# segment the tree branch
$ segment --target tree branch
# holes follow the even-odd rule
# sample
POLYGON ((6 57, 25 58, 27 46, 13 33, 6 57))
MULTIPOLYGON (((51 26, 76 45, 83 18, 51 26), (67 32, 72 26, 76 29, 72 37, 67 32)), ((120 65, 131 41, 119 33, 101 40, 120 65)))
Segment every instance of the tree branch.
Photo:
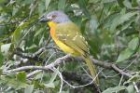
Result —
MULTIPOLYGON (((37 70, 47 70, 60 64, 64 61, 69 60, 67 59, 73 58, 69 55, 68 55, 61 57, 57 59, 53 62, 50 62, 52 63, 46 66, 25 66, 14 69, 8 70, 4 72, 8 72, 10 73, 22 71, 30 69, 37 70)), ((106 62, 100 61, 96 59, 92 58, 93 63, 98 66, 108 69, 112 69, 113 70, 121 75, 122 75, 128 78, 132 76, 129 71, 125 72, 127 71, 124 71, 118 67, 114 64, 111 64, 114 62, 106 62)), ((45 49, 45 47, 44 47, 42 48, 41 48, 36 52, 32 54, 24 53, 17 51, 15 51, 15 55, 16 54, 21 57, 24 58, 32 59, 34 60, 38 60, 40 61, 44 59, 39 58, 38 55, 40 55, 45 49)), ((83 61, 83 59, 79 58, 75 58, 78 60, 83 61)))
MULTIPOLYGON (((53 62, 52 61, 49 65, 43 66, 25 66, 14 69, 8 70, 3 72, 6 73, 13 73, 26 70, 30 69, 35 70, 47 70, 51 68, 61 64, 63 62, 68 60, 72 58, 70 55, 66 55, 66 56, 61 57, 57 59, 53 62)), ((117 72, 122 75, 127 77, 131 77, 132 75, 128 72, 130 71, 126 72, 124 71, 119 68, 114 64, 109 63, 100 61, 92 58, 94 64, 102 67, 105 68, 115 70, 113 71, 117 72)), ((80 59, 78 58, 76 59, 81 60, 81 57, 80 59)))
POLYGON ((71 58, 71 56, 70 55, 66 55, 66 56, 61 57, 57 59, 53 62, 48 65, 44 66, 25 66, 14 69, 9 70, 5 71, 7 70, 3 71, 3 73, 13 73, 21 71, 30 70, 28 69, 37 70, 46 70, 51 69, 51 68, 61 64, 63 62, 71 58))
POLYGON ((129 71, 126 72, 121 69, 118 67, 117 66, 117 65, 111 63, 113 62, 107 63, 109 62, 103 62, 92 58, 94 64, 100 66, 104 68, 111 69, 120 74, 124 76, 129 78, 130 77, 132 76, 129 71))

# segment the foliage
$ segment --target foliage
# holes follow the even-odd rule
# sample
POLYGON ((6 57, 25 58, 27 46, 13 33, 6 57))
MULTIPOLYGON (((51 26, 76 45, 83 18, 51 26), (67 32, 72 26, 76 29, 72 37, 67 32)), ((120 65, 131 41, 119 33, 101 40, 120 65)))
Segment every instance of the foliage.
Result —
MULTIPOLYGON (((34 70, 27 70, 23 72, 13 73, 3 73, 4 71, 28 65, 32 65, 41 66, 47 64, 54 61, 65 54, 59 51, 57 47, 55 47, 54 42, 50 40, 49 33, 49 29, 46 25, 39 22, 39 18, 45 13, 55 10, 60 10, 64 11, 68 14, 72 21, 76 23, 80 28, 81 26, 81 31, 86 38, 89 44, 90 50, 91 55, 95 58, 104 62, 108 62, 112 64, 115 64, 124 71, 129 71, 133 73, 132 77, 124 77, 116 72, 112 69, 108 69, 100 66, 98 66, 100 82, 101 83, 100 87, 103 93, 112 93, 116 92, 129 93, 135 93, 136 91, 133 84, 139 82, 140 78, 139 72, 140 66, 140 58, 139 53, 140 49, 139 46, 140 14, 139 6, 140 2, 139 0, 0 0, 0 67, 0 84, 1 88, 0 91, 4 93, 41 93, 39 92, 48 93, 58 93, 56 92, 65 93, 74 93, 74 89, 68 87, 70 86, 64 83, 62 87, 62 82, 59 74, 64 71, 71 72, 76 72, 82 74, 86 72, 81 69, 86 67, 82 66, 86 64, 79 62, 69 62, 65 64, 60 66, 54 72, 48 71, 40 72, 33 76, 28 78, 28 75, 34 70), (33 54, 44 46, 46 47, 45 51, 38 55, 32 59, 24 56, 17 55, 17 51, 22 53, 33 54), (37 59, 44 59, 41 61, 37 59)), ((84 92, 93 93, 90 88, 85 88, 84 92)))

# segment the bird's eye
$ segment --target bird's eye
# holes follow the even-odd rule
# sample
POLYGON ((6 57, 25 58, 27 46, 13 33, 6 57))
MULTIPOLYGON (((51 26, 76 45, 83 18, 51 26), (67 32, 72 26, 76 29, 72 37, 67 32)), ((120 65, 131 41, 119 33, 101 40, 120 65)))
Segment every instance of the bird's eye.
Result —
POLYGON ((56 15, 52 15, 53 20, 55 17, 56 19, 56 15))

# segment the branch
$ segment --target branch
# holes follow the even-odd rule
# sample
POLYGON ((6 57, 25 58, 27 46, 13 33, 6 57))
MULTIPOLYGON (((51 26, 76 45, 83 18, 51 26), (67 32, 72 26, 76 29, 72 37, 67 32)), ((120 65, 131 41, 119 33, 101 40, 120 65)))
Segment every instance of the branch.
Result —
POLYGON ((37 51, 36 52, 31 54, 27 53, 24 53, 18 50, 18 48, 15 52, 14 50, 14 54, 15 54, 23 58, 34 59, 32 60, 41 61, 44 59, 39 58, 39 56, 45 49, 45 47, 43 47, 41 48, 37 51))
POLYGON ((3 71, 3 73, 15 73, 21 71, 30 70, 28 69, 37 70, 46 70, 51 69, 51 68, 56 66, 67 60, 71 58, 71 56, 70 55, 66 55, 66 56, 61 57, 57 59, 53 62, 46 66, 25 66, 14 69, 10 70, 5 71, 7 70, 3 71))
POLYGON ((114 64, 111 65, 111 66, 113 70, 124 76, 128 77, 132 77, 133 76, 129 73, 131 72, 126 72, 120 69, 114 64))
MULTIPOLYGON (((25 66, 10 70, 4 71, 6 73, 10 73, 22 71, 30 69, 35 70, 47 70, 51 68, 61 64, 62 62, 67 60, 73 57, 69 56, 71 55, 67 55, 62 57, 61 57, 57 59, 53 62, 52 61, 49 65, 45 66, 25 66)), ((114 64, 109 63, 100 61, 95 59, 92 59, 94 64, 100 66, 104 68, 111 69, 112 69, 116 72, 117 72, 122 75, 127 77, 131 77, 132 75, 128 72, 126 72, 122 70, 119 68, 114 64)), ((78 58, 76 58, 79 60, 82 60, 78 58)))
MULTIPOLYGON (((47 70, 60 64, 64 61, 65 61, 71 58, 71 57, 70 55, 66 55, 66 56, 56 59, 55 62, 53 62, 50 64, 46 66, 25 66, 10 70, 5 71, 5 72, 9 72, 9 73, 22 71, 30 69, 39 70, 47 70)), ((92 59, 92 60, 94 64, 104 68, 111 69, 120 74, 126 77, 131 77, 132 75, 128 72, 126 72, 117 67, 114 63, 113 65, 111 61, 110 63, 108 62, 104 62, 97 60, 93 58, 92 59)), ((17 51, 15 51, 15 55, 16 54, 21 57, 24 58, 26 58, 36 60, 40 60, 41 62, 42 58, 41 60, 38 55, 40 55, 45 49, 45 47, 44 47, 42 48, 41 48, 36 52, 32 54, 24 53, 17 51)), ((81 58, 79 59, 80 58, 76 58, 81 61, 84 61, 83 60, 83 59, 81 60, 81 58)), ((49 43, 49 38, 48 41, 49 43)))
POLYGON ((100 66, 104 68, 111 69, 120 74, 124 76, 129 78, 130 77, 132 76, 129 71, 126 72, 121 69, 114 64, 113 65, 111 61, 110 63, 108 62, 103 62, 92 58, 94 64, 100 66))
MULTIPOLYGON (((25 66, 14 69, 9 70, 5 70, 4 69, 3 74, 16 73, 20 71, 30 70, 28 69, 33 70, 38 70, 32 73, 28 74, 28 78, 39 72, 43 70, 45 71, 48 70, 52 70, 52 68, 61 64, 65 61, 69 62, 67 61, 70 60, 72 57, 70 55, 66 55, 66 56, 61 57, 57 59, 53 62, 45 66, 25 66)), ((96 65, 100 66, 104 68, 111 69, 120 74, 121 75, 122 75, 128 78, 132 77, 133 76, 129 73, 131 72, 126 72, 119 68, 114 64, 109 63, 100 61, 92 58, 93 63, 96 65)), ((79 78, 76 77, 74 77, 71 79, 78 78, 75 80, 79 79, 82 80, 78 77, 79 78)), ((66 78, 66 73, 64 73, 63 74, 66 78)), ((80 60, 78 57, 77 60, 81 61, 81 57, 80 60)), ((87 82, 86 80, 85 82, 87 82)))

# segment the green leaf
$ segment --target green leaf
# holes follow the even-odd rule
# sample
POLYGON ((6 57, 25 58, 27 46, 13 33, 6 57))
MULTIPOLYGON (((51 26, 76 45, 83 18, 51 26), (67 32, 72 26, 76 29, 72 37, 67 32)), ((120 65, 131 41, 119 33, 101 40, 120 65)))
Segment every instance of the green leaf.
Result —
POLYGON ((39 6, 38 9, 39 15, 42 15, 44 10, 45 10, 46 7, 45 6, 46 3, 45 2, 41 2, 37 5, 39 6))
POLYGON ((104 27, 107 28, 111 28, 114 21, 115 23, 119 20, 116 19, 119 19, 121 15, 118 13, 114 13, 116 14, 112 14, 108 16, 105 20, 103 20, 102 24, 104 24, 104 27))
MULTIPOLYGON (((116 0, 102 0, 102 3, 107 3, 114 2, 116 0)), ((90 0, 90 1, 91 1, 92 0, 90 0)), ((93 0, 93 1, 94 1, 95 0, 93 0)))
POLYGON ((15 81, 13 81, 10 83, 9 84, 15 88, 17 90, 25 88, 29 85, 24 82, 18 82, 14 80, 15 81))
POLYGON ((5 2, 6 0, 0 0, 0 4, 6 3, 5 2))
POLYGON ((132 7, 132 6, 129 0, 124 0, 123 4, 128 8, 131 9, 132 7))
POLYGON ((29 27, 29 23, 31 22, 27 21, 29 22, 21 22, 14 32, 12 36, 12 43, 16 44, 14 45, 17 46, 20 44, 22 36, 22 32, 28 25, 29 27))
POLYGON ((3 73, 3 69, 0 69, 0 75, 4 74, 3 73))
POLYGON ((112 23, 110 27, 110 30, 113 31, 117 28, 116 27, 120 25, 129 20, 131 20, 129 19, 137 14, 137 12, 129 12, 125 14, 119 14, 118 16, 114 17, 114 20, 113 18, 112 23))
POLYGON ((125 22, 126 21, 131 20, 129 19, 137 14, 137 12, 129 12, 121 16, 120 20, 118 21, 120 21, 119 24, 121 24, 125 22))
POLYGON ((15 45, 18 45, 20 41, 22 28, 21 27, 20 25, 14 32, 12 36, 12 40, 15 45))
POLYGON ((51 1, 52 0, 45 0, 45 5, 47 11, 49 5, 51 1))
POLYGON ((91 17, 89 12, 87 8, 86 9, 87 4, 86 6, 87 2, 87 0, 78 0, 79 5, 80 7, 83 11, 83 12, 88 19, 90 19, 90 17, 91 17))
MULTIPOLYGON (((123 13, 117 13, 110 15, 106 18, 105 23, 103 20, 104 27, 106 28, 110 28, 111 31, 115 31, 116 27, 120 25, 129 20, 131 20, 129 19, 137 14, 137 12, 129 12, 125 14, 123 13)), ((120 11, 123 12, 124 12, 124 8, 123 10, 120 11)))
POLYGON ((10 47, 11 47, 11 43, 9 43, 1 45, 1 51, 4 55, 8 55, 10 47))
MULTIPOLYGON (((4 57, 0 51, 0 68, 2 66, 4 59, 4 57)), ((0 74, 1 74, 1 73, 0 72, 0 74)))
POLYGON ((139 43, 139 39, 140 38, 136 37, 134 38, 129 42, 128 47, 129 49, 133 51, 138 47, 139 43))
POLYGON ((135 38, 134 38, 128 43, 128 47, 120 53, 116 62, 121 62, 129 58, 135 51, 138 46, 139 42, 139 38, 137 37, 135 38))
POLYGON ((24 82, 17 81, 17 79, 13 77, 4 76, 0 78, 2 79, 2 81, 7 84, 8 87, 11 87, 15 89, 16 90, 24 88, 26 88, 28 85, 24 82))
POLYGON ((30 31, 31 27, 30 29, 27 27, 30 27, 32 23, 33 24, 36 20, 33 19, 36 19, 37 16, 35 16, 29 19, 29 20, 25 22, 21 22, 18 27, 17 27, 12 35, 12 42, 16 48, 18 45, 18 48, 20 44, 23 39, 26 39, 26 35, 27 36, 29 32, 27 31, 30 31), (28 28, 28 30, 26 30, 27 28, 28 28))
POLYGON ((117 62, 121 62, 129 58, 133 53, 134 52, 130 51, 128 48, 126 49, 120 53, 116 62, 119 63, 117 62))
POLYGON ((33 93, 34 85, 30 85, 26 87, 24 91, 24 93, 33 93))
POLYGON ((66 0, 59 0, 58 5, 58 10, 60 10, 64 11, 65 9, 66 4, 66 0))
POLYGON ((118 92, 127 88, 123 86, 115 86, 117 87, 109 88, 107 89, 102 92, 103 93, 111 93, 118 92))
POLYGON ((99 24, 98 23, 96 16, 92 16, 89 22, 89 29, 90 27, 91 31, 94 31, 94 33, 97 28, 99 24))
POLYGON ((55 88, 55 84, 53 82, 49 82, 51 83, 45 84, 44 83, 45 87, 50 88, 55 88))
POLYGON ((54 82, 54 81, 56 78, 59 72, 58 73, 59 68, 59 66, 56 71, 54 72, 56 73, 53 73, 51 78, 49 82, 51 83, 54 82))
POLYGON ((126 86, 126 90, 129 92, 127 93, 136 93, 135 88, 134 90, 134 86, 135 85, 131 84, 127 87, 126 86))
MULTIPOLYGON (((100 0, 89 0, 88 3, 96 3, 100 0)), ((101 0, 104 1, 106 0, 101 0)))
POLYGON ((123 2, 125 0, 117 0, 118 4, 122 7, 124 7, 123 2))
POLYGON ((25 72, 21 72, 17 74, 17 80, 21 82, 26 82, 26 73, 25 72))
POLYGON ((64 90, 60 92, 62 93, 70 93, 69 90, 65 91, 64 90))
POLYGON ((43 74, 40 72, 34 76, 35 81, 36 80, 42 78, 43 74))

